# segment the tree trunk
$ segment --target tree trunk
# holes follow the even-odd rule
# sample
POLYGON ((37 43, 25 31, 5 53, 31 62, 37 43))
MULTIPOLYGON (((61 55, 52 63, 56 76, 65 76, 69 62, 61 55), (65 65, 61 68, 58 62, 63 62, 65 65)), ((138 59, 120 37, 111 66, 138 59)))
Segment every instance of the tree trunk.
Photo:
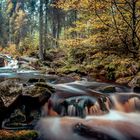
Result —
POLYGON ((40 0, 39 14, 39 58, 42 60, 44 60, 43 45, 43 0, 40 0))
POLYGON ((136 19, 137 21, 136 14, 136 0, 132 0, 132 49, 135 50, 136 53, 134 53, 134 57, 136 57, 138 49, 137 46, 136 39, 137 41, 136 36, 136 19))
POLYGON ((47 0, 45 2, 45 25, 44 38, 44 56, 46 54, 46 50, 48 47, 48 35, 47 37, 48 33, 48 5, 49 1, 47 0))

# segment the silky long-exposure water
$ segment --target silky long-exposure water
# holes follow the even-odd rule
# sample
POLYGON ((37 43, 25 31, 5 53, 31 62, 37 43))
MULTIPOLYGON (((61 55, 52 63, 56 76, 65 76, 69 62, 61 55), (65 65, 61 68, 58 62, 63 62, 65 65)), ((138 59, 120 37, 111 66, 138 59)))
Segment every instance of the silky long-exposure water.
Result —
POLYGON ((55 86, 56 91, 49 101, 45 105, 42 110, 42 115, 40 119, 36 124, 35 128, 39 133, 40 137, 37 139, 44 140, 91 140, 140 140, 140 104, 140 93, 134 93, 133 89, 123 86, 107 83, 102 83, 94 81, 90 81, 86 80, 82 81, 77 81, 69 82, 67 78, 66 83, 58 83, 60 77, 53 75, 46 75, 42 74, 38 71, 34 70, 23 70, 18 68, 17 61, 12 61, 12 63, 9 63, 7 67, 0 68, 0 79, 4 80, 10 78, 18 78, 24 81, 26 81, 31 78, 42 78, 49 82, 54 88, 55 86))
POLYGON ((139 93, 135 93, 129 88, 115 85, 116 89, 116 92, 104 93, 100 93, 98 98, 96 93, 94 97, 94 93, 98 90, 99 87, 109 86, 105 83, 92 82, 82 81, 75 81, 75 82, 63 84, 59 84, 55 85, 56 89, 56 93, 52 101, 55 105, 51 107, 54 108, 49 113, 38 122, 36 128, 40 133, 40 139, 47 140, 86 140, 90 139, 97 140, 140 140, 140 112, 139 114, 140 108, 140 97, 139 93), (98 99, 104 97, 106 94, 104 104, 100 103, 98 99), (76 113, 80 110, 78 106, 79 106, 83 109, 81 114, 76 113), (59 117, 52 111, 56 111, 59 115, 59 117), (62 100, 66 102, 62 106, 62 100), (105 106, 104 109, 100 106, 105 106))
POLYGON ((71 139, 78 140, 86 140, 90 139, 95 140, 132 140, 130 139, 139 140, 140 138, 140 122, 139 117, 140 117, 139 113, 131 113, 129 114, 117 111, 115 111, 111 110, 108 114, 100 116, 94 116, 96 115, 88 116, 84 119, 82 119, 74 117, 61 117, 47 118, 43 118, 38 122, 37 129, 38 129, 40 133, 41 139, 48 140, 73 140, 71 139))

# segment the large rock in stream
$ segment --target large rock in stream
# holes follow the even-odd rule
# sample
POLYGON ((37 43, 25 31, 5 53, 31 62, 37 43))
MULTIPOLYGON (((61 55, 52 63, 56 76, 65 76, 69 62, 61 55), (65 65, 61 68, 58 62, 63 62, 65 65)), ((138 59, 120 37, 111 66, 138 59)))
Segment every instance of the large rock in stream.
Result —
POLYGON ((140 87, 140 76, 136 76, 127 84, 131 87, 140 87))
POLYGON ((112 85, 108 85, 110 86, 101 87, 97 90, 101 91, 103 93, 115 93, 116 91, 116 87, 112 85))
POLYGON ((134 92, 136 93, 140 93, 140 76, 136 76, 127 84, 131 87, 132 87, 134 92))
POLYGON ((44 83, 38 82, 32 85, 27 85, 22 83, 17 79, 10 79, 0 83, 0 94, 1 98, 0 103, 0 113, 2 113, 1 117, 0 118, 0 123, 4 122, 3 126, 5 127, 5 124, 7 125, 6 127, 19 127, 18 124, 22 127, 22 123, 26 124, 29 123, 35 119, 39 119, 35 117, 40 117, 41 109, 51 96, 54 91, 54 88, 44 82, 44 83), (18 122, 13 123, 13 121, 12 121, 12 125, 10 125, 11 122, 9 121, 13 120, 18 120, 15 118, 19 118, 17 119, 22 121, 17 123, 18 122), (37 115, 32 114, 32 112, 35 112, 37 115), (3 120, 8 119, 5 121, 3 120), (25 118, 23 119, 20 118, 25 118), (13 118, 14 115, 14 119, 13 118))
POLYGON ((18 60, 18 64, 19 64, 21 69, 30 69, 31 70, 40 69, 40 68, 42 65, 40 60, 36 58, 30 57, 24 56, 26 57, 17 57, 16 59, 18 60))
POLYGON ((16 131, 12 131, 0 130, 0 140, 33 140, 37 139, 38 135, 38 133, 36 131, 32 130, 28 130, 16 131))
POLYGON ((10 80, 6 80, 0 83, 0 97, 1 97, 3 101, 5 106, 9 106, 16 98, 18 96, 23 93, 22 92, 23 87, 22 83, 20 83, 19 79, 14 79, 12 80, 8 79, 10 80))
POLYGON ((4 67, 5 65, 4 59, 1 55, 0 57, 0 67, 4 67))

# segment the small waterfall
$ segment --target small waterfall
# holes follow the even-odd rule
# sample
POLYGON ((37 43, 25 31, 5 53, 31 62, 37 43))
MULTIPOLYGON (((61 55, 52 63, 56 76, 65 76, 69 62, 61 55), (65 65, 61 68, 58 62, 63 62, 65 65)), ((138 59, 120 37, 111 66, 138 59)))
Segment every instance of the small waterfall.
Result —
POLYGON ((89 114, 86 115, 96 115, 100 113, 100 111, 101 113, 100 108, 98 104, 96 106, 96 104, 92 106, 89 111, 89 114))
POLYGON ((112 101, 113 105, 112 103, 112 108, 119 111, 124 112, 139 112, 140 110, 140 95, 133 93, 119 93, 121 94, 113 95, 110 97, 112 101))
POLYGON ((116 111, 111 110, 110 113, 104 115, 98 116, 88 116, 84 119, 82 119, 74 117, 64 117, 58 118, 60 117, 48 118, 42 118, 38 123, 36 129, 40 132, 41 140, 47 140, 45 139, 54 140, 72 140, 70 139, 79 140, 87 140, 96 138, 98 140, 107 140, 105 139, 114 140, 139 140, 140 138, 140 119, 139 121, 140 114, 138 113, 123 113, 116 111))
POLYGON ((75 116, 83 118, 87 116, 88 115, 101 115, 109 113, 112 109, 123 112, 131 112, 140 111, 140 95, 130 92, 133 91, 129 88, 116 85, 111 85, 111 88, 115 86, 116 92, 105 93, 99 92, 98 88, 99 89, 105 89, 104 87, 109 85, 110 84, 96 82, 80 81, 75 81, 75 82, 60 84, 56 84, 55 87, 56 88, 56 92, 53 98, 53 104, 56 104, 53 108, 55 112, 56 112, 61 116, 75 116), (125 92, 120 93, 120 91, 124 91, 125 92))
POLYGON ((69 105, 68 110, 68 116, 75 116, 76 114, 76 109, 74 105, 69 105))

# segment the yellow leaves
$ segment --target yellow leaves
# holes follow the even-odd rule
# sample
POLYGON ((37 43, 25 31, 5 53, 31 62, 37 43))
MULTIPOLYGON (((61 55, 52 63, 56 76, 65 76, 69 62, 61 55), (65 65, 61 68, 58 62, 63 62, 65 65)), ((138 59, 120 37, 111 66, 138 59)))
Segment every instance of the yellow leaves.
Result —
POLYGON ((79 2, 78 0, 66 0, 68 1, 63 0, 59 0, 56 5, 58 6, 56 7, 62 8, 62 9, 67 11, 68 10, 75 9, 79 2))
POLYGON ((60 40, 59 39, 59 44, 61 44, 63 46, 76 47, 81 46, 85 47, 90 46, 95 46, 96 38, 96 36, 89 36, 91 37, 80 38, 72 39, 68 39, 62 40, 64 39, 60 40))
POLYGON ((85 9, 89 8, 90 3, 89 0, 80 0, 79 7, 80 8, 85 8, 85 9))
POLYGON ((16 26, 19 27, 19 28, 27 22, 27 20, 25 20, 26 16, 25 12, 23 10, 19 10, 16 17, 15 22, 16 26))
MULTIPOLYGON (((131 9, 129 4, 131 4, 129 0, 60 0, 57 4, 63 9, 71 10, 72 9, 77 10, 77 18, 76 22, 74 22, 72 27, 68 27, 65 31, 67 35, 70 39, 64 41, 65 46, 75 46, 73 47, 80 46, 80 45, 84 47, 86 46, 107 47, 115 48, 116 47, 120 48, 124 47, 124 42, 123 44, 121 38, 127 37, 127 42, 130 40, 128 35, 132 33, 131 27, 132 23, 132 9, 131 9), (75 37, 77 39, 71 39, 75 37), (115 5, 114 1, 117 3, 115 5), (74 34, 75 36, 72 35, 74 34)), ((139 4, 140 6, 140 1, 137 1, 136 10, 139 20, 140 18, 140 9, 139 4)), ((140 21, 138 24, 137 22, 137 27, 138 27, 140 27, 140 21)), ((140 28, 137 28, 137 32, 139 32, 138 29, 140 28)), ((63 42, 61 39, 61 43, 63 42)))
POLYGON ((2 49, 1 52, 1 53, 5 54, 9 54, 13 56, 17 56, 16 55, 20 56, 21 54, 18 52, 15 44, 9 44, 9 46, 2 49))
POLYGON ((10 13, 14 6, 13 3, 10 3, 8 4, 7 13, 10 13))
POLYGON ((91 4, 90 0, 65 0, 67 1, 63 0, 59 0, 57 4, 56 3, 57 7, 62 8, 62 9, 67 11, 72 9, 81 10, 89 10, 91 4))
POLYGON ((68 46, 67 45, 71 47, 80 46, 81 44, 81 39, 79 38, 80 39, 76 38, 78 39, 69 39, 63 40, 59 40, 59 43, 64 46, 64 45, 68 46))

